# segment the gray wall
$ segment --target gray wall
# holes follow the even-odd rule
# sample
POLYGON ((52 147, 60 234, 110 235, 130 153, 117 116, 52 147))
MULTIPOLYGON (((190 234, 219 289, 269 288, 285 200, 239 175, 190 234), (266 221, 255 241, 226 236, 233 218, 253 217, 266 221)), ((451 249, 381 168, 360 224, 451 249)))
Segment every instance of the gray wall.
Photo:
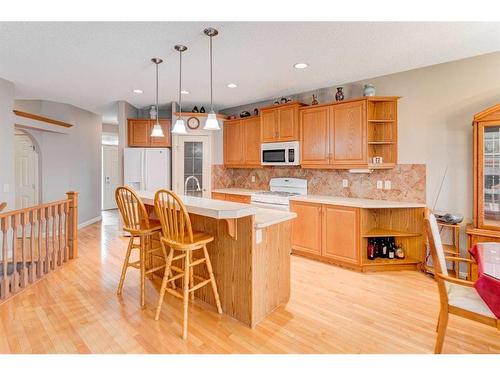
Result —
POLYGON ((34 129, 26 129, 36 140, 40 146, 42 190, 42 202, 46 202, 63 199, 67 191, 79 191, 79 224, 100 216, 101 212, 101 139, 102 119, 100 115, 66 104, 37 100, 16 100, 14 105, 17 109, 45 116, 70 123, 74 125, 68 134, 53 133, 34 129))
POLYGON ((12 112, 14 101, 14 84, 0 78, 0 202, 7 202, 8 205, 6 210, 13 209, 15 202, 15 194, 14 189, 15 185, 14 162, 14 117, 12 112), (4 192, 4 187, 8 188, 9 192, 4 192))

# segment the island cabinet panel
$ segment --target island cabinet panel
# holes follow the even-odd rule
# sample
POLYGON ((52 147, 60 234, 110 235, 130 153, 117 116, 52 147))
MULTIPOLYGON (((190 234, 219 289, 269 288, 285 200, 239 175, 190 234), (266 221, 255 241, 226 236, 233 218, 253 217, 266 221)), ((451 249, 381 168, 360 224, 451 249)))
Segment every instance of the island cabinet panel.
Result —
POLYGON ((211 195, 212 199, 221 200, 226 200, 226 194, 222 193, 211 192, 213 193, 211 195))
POLYGON ((261 122, 259 117, 256 116, 243 119, 230 120, 224 121, 224 165, 233 168, 255 168, 261 166, 260 155, 261 122))
POLYGON ((128 147, 171 147, 170 119, 160 119, 159 121, 165 136, 163 137, 151 137, 151 132, 153 127, 156 122, 155 120, 145 119, 128 119, 128 147))
POLYGON ((301 137, 301 163, 303 166, 312 165, 328 165, 330 161, 329 153, 330 141, 329 117, 330 111, 328 107, 322 107, 320 108, 311 108, 301 111, 300 116, 300 121, 302 126, 301 137))
POLYGON ((225 200, 239 203, 243 203, 250 204, 251 202, 251 197, 247 195, 231 194, 225 194, 225 200))
POLYGON ((330 146, 332 149, 330 163, 333 165, 341 165, 346 164, 350 166, 356 165, 367 166, 367 152, 366 133, 367 129, 366 122, 366 104, 364 100, 360 102, 346 103, 330 107, 330 146))
POLYGON ((344 262, 352 263, 358 265, 360 264, 360 256, 359 245, 360 239, 359 226, 359 209, 355 208, 336 206, 325 205, 323 208, 323 237, 322 256, 335 259, 344 262))
POLYGON ((296 102, 292 102, 281 105, 278 105, 261 109, 262 143, 277 142, 298 141, 300 137, 299 116, 299 108, 304 104, 296 102))
POLYGON ((319 255, 321 255, 322 233, 322 221, 321 219, 322 205, 320 204, 292 201, 290 204, 290 209, 297 214, 297 218, 293 221, 292 240, 292 245, 293 249, 304 252, 319 255))

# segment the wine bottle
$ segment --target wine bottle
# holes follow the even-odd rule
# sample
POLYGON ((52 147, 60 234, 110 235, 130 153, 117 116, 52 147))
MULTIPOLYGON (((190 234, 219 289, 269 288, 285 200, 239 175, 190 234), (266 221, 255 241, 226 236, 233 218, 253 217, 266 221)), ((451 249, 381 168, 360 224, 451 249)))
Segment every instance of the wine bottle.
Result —
POLYGON ((367 258, 371 260, 375 259, 375 244, 374 239, 370 238, 369 240, 368 238, 367 254, 367 258))
POLYGON ((382 252, 381 256, 384 258, 387 258, 388 256, 388 242, 386 238, 385 238, 381 240, 382 252))
POLYGON ((388 254, 388 258, 390 259, 394 259, 395 257, 395 246, 393 241, 392 240, 389 244, 388 254))

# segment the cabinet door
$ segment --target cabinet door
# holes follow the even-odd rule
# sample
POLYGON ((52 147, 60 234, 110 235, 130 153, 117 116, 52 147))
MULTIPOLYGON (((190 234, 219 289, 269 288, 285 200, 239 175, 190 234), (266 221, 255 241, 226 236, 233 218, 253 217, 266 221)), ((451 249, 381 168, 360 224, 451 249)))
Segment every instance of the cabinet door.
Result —
POLYGON ((212 195, 212 199, 219 200, 225 200, 226 195, 223 193, 219 193, 213 192, 212 195))
POLYGON ((231 166, 243 165, 243 135, 242 130, 241 121, 231 121, 224 123, 223 135, 224 141, 224 165, 231 166))
POLYGON ((150 146, 150 120, 144 119, 128 119, 128 145, 134 147, 146 147, 150 146))
POLYGON ((292 201, 290 203, 290 211, 297 213, 297 218, 292 221, 292 248, 298 250, 318 255, 321 255, 321 230, 322 226, 321 213, 322 209, 320 204, 292 201))
POLYGON ((274 142, 277 140, 278 134, 277 124, 278 120, 278 111, 273 109, 274 110, 270 110, 262 111, 261 115, 262 137, 262 142, 274 142))
POLYGON ((246 195, 229 194, 225 194, 225 200, 227 201, 250 204, 251 200, 251 197, 246 195))
POLYGON ((366 106, 365 101, 340 104, 331 107, 330 119, 331 123, 330 137, 331 151, 331 164, 336 165, 367 165, 366 118, 366 106))
POLYGON ((299 140, 298 112, 298 107, 287 108, 279 109, 278 114, 278 141, 288 141, 299 140))
POLYGON ((261 153, 260 149, 261 141, 261 122, 259 117, 255 117, 247 120, 242 121, 244 130, 244 162, 245 166, 250 166, 254 167, 261 166, 261 153))
POLYGON ((359 230, 359 209, 346 207, 323 205, 323 243, 322 256, 345 262, 355 264, 359 264, 360 259, 359 252, 360 233, 359 230))
MULTIPOLYGON (((171 147, 171 121, 169 120, 164 119, 160 119, 159 121, 163 131, 164 135, 164 137, 150 137, 150 146, 155 147, 171 147)), ((150 135, 154 125, 156 122, 155 120, 151 120, 150 123, 150 135)))
POLYGON ((324 165, 329 164, 329 115, 330 111, 329 107, 320 107, 322 108, 309 109, 300 111, 301 141, 301 165, 324 165))

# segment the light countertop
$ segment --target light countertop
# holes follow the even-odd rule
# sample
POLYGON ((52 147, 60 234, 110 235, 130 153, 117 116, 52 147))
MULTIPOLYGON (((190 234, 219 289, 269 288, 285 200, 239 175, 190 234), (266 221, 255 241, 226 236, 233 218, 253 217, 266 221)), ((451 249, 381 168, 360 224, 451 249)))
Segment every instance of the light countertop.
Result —
MULTIPOLYGON (((257 207, 246 204, 219 200, 180 195, 180 197, 187 209, 188 213, 196 214, 202 216, 210 217, 216 219, 235 219, 248 216, 255 215, 258 211, 257 207)), ((145 204, 154 205, 154 192, 144 191, 137 191, 138 194, 145 204)))
POLYGON ((255 193, 261 192, 265 190, 261 190, 245 189, 239 188, 224 188, 220 189, 216 189, 211 191, 214 193, 230 194, 241 195, 245 195, 249 196, 255 193))
POLYGON ((297 213, 279 210, 262 208, 258 208, 257 212, 255 215, 255 229, 262 229, 267 227, 273 225, 293 219, 297 217, 297 213))
POLYGON ((318 195, 308 195, 306 196, 293 197, 289 199, 292 201, 297 201, 344 206, 350 207, 367 208, 377 209, 378 208, 421 208, 426 207, 425 203, 403 202, 357 198, 341 197, 318 195))

